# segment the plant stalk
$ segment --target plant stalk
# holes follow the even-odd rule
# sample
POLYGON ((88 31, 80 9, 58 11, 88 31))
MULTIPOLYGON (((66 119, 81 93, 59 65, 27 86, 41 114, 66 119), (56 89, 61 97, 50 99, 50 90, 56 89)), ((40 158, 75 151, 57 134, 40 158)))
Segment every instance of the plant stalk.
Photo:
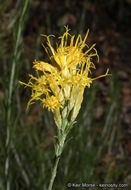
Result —
POLYGON ((54 166, 51 177, 49 185, 48 190, 52 190, 52 188, 56 175, 58 164, 60 159, 60 155, 59 157, 56 157, 54 166))
POLYGON ((63 133, 62 133, 59 131, 57 132, 62 135, 59 136, 58 134, 58 141, 55 147, 55 161, 51 176, 50 182, 49 183, 48 190, 52 190, 52 187, 56 176, 58 165, 61 155, 62 154, 65 141, 67 134, 63 133))

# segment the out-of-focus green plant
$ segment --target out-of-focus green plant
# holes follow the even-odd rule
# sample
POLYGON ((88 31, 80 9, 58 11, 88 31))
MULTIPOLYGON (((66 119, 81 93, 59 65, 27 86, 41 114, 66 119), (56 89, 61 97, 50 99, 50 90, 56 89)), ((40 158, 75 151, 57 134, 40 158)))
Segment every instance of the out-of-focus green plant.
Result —
MULTIPOLYGON (((17 81, 20 66, 19 60, 21 53, 22 35, 25 24, 26 19, 29 5, 29 0, 24 0, 26 1, 21 1, 21 8, 17 16, 14 18, 18 18, 17 20, 13 19, 9 26, 8 24, 8 28, 16 22, 14 29, 13 51, 11 56, 9 60, 11 64, 7 67, 6 65, 6 70, 9 68, 9 71, 7 71, 9 74, 8 81, 7 80, 7 75, 6 77, 6 81, 2 80, 3 89, 5 89, 4 94, 4 99, 5 107, 3 107, 4 111, 5 122, 6 134, 5 150, 4 154, 5 158, 5 167, 4 178, 1 177, 1 185, 3 189, 9 190, 13 188, 12 181, 13 181, 11 171, 12 163, 12 159, 11 157, 13 152, 16 159, 20 167, 22 166, 13 141, 14 136, 14 132, 18 123, 19 117, 19 113, 15 110, 17 110, 16 103, 19 97, 18 94, 17 81), (7 88, 7 83, 8 83, 8 87, 7 88)), ((26 173, 23 169, 23 175, 26 177, 26 173)), ((25 177, 27 184, 28 182, 29 181, 25 177)), ((6 0, 4 5, 3 3, 3 6, 7 3, 6 0)))

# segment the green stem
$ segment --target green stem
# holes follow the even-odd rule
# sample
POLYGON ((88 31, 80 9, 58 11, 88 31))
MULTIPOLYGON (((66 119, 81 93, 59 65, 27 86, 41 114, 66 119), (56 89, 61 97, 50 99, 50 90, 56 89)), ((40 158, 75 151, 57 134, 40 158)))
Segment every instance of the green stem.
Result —
POLYGON ((52 187, 56 176, 58 164, 60 159, 61 155, 62 154, 65 141, 67 134, 61 133, 61 131, 57 132, 59 133, 58 137, 58 141, 55 148, 55 162, 52 172, 50 181, 49 185, 48 190, 52 190, 52 187))
POLYGON ((49 185, 48 190, 52 190, 52 188, 56 175, 58 164, 60 159, 60 155, 59 157, 56 157, 54 166, 51 177, 49 185))
POLYGON ((69 116, 68 112, 66 118, 64 118, 62 119, 62 123, 61 128, 58 128, 58 131, 57 142, 55 146, 55 161, 51 176, 50 182, 49 183, 48 190, 52 190, 53 184, 56 176, 58 164, 62 153, 63 151, 63 149, 65 142, 67 136, 72 127, 72 124, 74 124, 70 122, 69 124, 68 119, 68 114, 69 116))

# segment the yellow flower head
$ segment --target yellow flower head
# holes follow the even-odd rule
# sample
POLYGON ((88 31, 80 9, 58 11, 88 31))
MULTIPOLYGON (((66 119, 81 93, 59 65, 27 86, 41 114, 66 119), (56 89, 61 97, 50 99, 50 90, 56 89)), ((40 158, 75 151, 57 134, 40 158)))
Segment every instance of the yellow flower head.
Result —
MULTIPOLYGON (((49 58, 49 63, 41 61, 34 61, 33 67, 37 72, 37 77, 30 75, 30 79, 27 84, 19 82, 24 85, 32 88, 32 92, 30 102, 29 100, 28 105, 32 104, 36 100, 40 100, 43 106, 54 112, 52 113, 57 113, 60 108, 64 109, 66 101, 67 110, 72 112, 72 120, 75 119, 79 111, 83 98, 83 93, 86 86, 90 88, 92 81, 98 78, 103 77, 108 75, 108 70, 105 74, 94 79, 90 78, 89 74, 91 74, 91 68, 95 69, 95 65, 92 61, 92 57, 96 56, 99 59, 96 49, 94 48, 95 44, 90 47, 86 44, 86 40, 89 32, 88 30, 83 40, 80 34, 76 37, 70 35, 68 27, 64 27, 67 29, 64 34, 58 38, 58 42, 55 49, 51 44, 50 39, 54 35, 47 36, 43 35, 47 40, 47 46, 43 45, 47 54, 49 58)), ((57 116, 58 118, 58 113, 57 116)))

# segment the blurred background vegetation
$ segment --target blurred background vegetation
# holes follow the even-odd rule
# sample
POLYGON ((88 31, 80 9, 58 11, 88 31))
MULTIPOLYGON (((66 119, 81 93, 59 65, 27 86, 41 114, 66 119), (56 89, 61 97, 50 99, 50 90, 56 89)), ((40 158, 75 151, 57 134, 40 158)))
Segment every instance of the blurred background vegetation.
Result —
POLYGON ((25 89, 18 84, 18 80, 28 82, 28 73, 33 73, 32 67, 32 63, 35 59, 40 60, 47 60, 46 54, 41 45, 43 40, 39 34, 53 34, 57 36, 64 31, 64 25, 69 25, 72 34, 76 34, 80 33, 83 37, 89 27, 90 31, 87 44, 91 45, 96 42, 96 48, 100 57, 100 61, 97 65, 97 70, 93 73, 94 77, 104 73, 108 67, 113 77, 106 77, 95 82, 90 89, 86 89, 84 101, 75 127, 72 130, 69 136, 69 141, 66 146, 60 162, 56 179, 54 186, 54 190, 64 190, 68 189, 66 185, 68 182, 81 183, 91 183, 95 184, 104 183, 128 184, 128 189, 131 184, 131 171, 129 166, 131 161, 130 157, 131 153, 131 144, 130 137, 131 131, 130 127, 131 119, 131 93, 130 84, 131 66, 131 55, 129 45, 131 41, 130 37, 131 31, 130 25, 131 17, 131 0, 112 0, 108 1, 102 0, 49 0, 37 0, 33 1, 29 0, 6 0, 0 2, 0 103, 0 190, 46 190, 48 185, 54 156, 54 147, 56 128, 51 113, 42 109, 41 105, 37 103, 33 105, 26 111, 26 107, 30 96, 30 89, 25 89))

